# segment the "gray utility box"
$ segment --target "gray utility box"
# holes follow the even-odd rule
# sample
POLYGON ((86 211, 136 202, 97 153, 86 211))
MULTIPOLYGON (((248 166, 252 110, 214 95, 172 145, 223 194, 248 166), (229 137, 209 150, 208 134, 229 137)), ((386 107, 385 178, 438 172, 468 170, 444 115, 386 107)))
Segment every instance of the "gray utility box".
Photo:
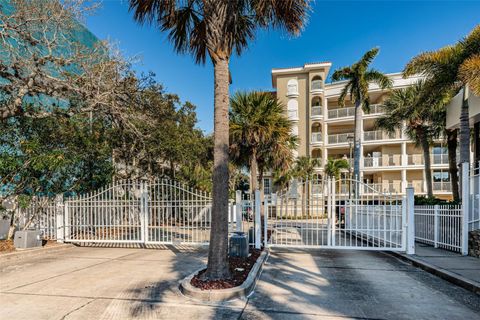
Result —
POLYGON ((33 230, 27 230, 25 231, 16 231, 15 233, 14 240, 14 244, 15 248, 20 249, 30 248, 35 247, 41 247, 42 245, 41 231, 33 230))
POLYGON ((230 237, 229 250, 229 255, 232 257, 239 257, 244 258, 248 257, 249 251, 248 240, 246 234, 242 232, 236 232, 230 237))

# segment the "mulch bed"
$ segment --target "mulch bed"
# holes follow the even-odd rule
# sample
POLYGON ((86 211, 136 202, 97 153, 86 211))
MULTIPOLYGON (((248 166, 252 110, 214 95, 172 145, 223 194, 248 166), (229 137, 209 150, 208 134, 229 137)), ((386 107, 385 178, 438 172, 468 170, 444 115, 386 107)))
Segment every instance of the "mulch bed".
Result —
POLYGON ((229 268, 232 276, 231 279, 220 280, 210 281, 203 281, 198 278, 206 271, 204 270, 200 271, 199 273, 192 278, 191 283, 194 287, 200 288, 202 290, 213 290, 233 288, 233 287, 240 286, 247 278, 250 272, 261 253, 261 250, 255 249, 250 249, 250 253, 249 257, 245 258, 231 257, 228 258, 229 268))
POLYGON ((3 253, 7 253, 15 251, 15 246, 14 248, 13 241, 11 240, 0 240, 0 254, 3 253))

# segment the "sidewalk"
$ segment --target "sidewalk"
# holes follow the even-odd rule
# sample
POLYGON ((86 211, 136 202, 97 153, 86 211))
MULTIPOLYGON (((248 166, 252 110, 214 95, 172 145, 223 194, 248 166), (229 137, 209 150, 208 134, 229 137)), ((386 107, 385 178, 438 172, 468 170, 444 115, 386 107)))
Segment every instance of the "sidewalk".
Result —
POLYGON ((409 255, 402 253, 394 253, 399 257, 412 263, 413 265, 455 284, 480 295, 480 259, 468 256, 463 256, 459 254, 449 251, 422 244, 416 243, 415 251, 415 255, 409 255))

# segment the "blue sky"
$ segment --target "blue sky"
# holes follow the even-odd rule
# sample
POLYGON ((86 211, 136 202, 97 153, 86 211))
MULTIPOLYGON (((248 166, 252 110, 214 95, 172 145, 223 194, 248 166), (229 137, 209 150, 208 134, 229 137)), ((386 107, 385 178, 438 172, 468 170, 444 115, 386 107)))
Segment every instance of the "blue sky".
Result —
MULTIPOLYGON (((298 38, 292 38, 280 32, 269 30, 259 31, 255 40, 241 57, 234 57, 231 62, 231 69, 233 80, 231 91, 256 89, 272 90, 270 73, 272 68, 300 66, 307 62, 331 61, 334 69, 352 63, 361 56, 363 52, 375 46, 380 46, 380 54, 374 62, 373 66, 384 72, 396 72, 401 71, 410 58, 422 51, 435 49, 453 43, 468 33, 475 25, 480 23, 480 1, 324 1, 316 0, 308 23, 303 33, 298 38)), ((134 67, 140 71, 154 71, 159 82, 163 83, 167 91, 177 93, 182 100, 188 100, 196 105, 200 127, 206 132, 213 131, 213 69, 209 62, 204 66, 195 64, 193 59, 189 56, 175 54, 163 34, 151 26, 142 26, 133 21, 132 15, 128 11, 128 2, 124 0, 104 0, 101 8, 92 16, 87 19, 87 26, 98 38, 116 41, 126 56, 139 56, 142 60, 134 67)))

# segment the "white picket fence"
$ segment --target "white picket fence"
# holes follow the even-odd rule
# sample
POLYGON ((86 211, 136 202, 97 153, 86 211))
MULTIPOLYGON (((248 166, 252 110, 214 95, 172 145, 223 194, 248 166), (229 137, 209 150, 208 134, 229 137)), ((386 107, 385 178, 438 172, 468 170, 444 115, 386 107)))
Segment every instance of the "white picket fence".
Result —
POLYGON ((421 206, 415 206, 414 210, 415 214, 415 241, 431 245, 435 247, 443 248, 451 251, 462 252, 462 238, 463 234, 462 225, 462 205, 425 205, 421 206))

